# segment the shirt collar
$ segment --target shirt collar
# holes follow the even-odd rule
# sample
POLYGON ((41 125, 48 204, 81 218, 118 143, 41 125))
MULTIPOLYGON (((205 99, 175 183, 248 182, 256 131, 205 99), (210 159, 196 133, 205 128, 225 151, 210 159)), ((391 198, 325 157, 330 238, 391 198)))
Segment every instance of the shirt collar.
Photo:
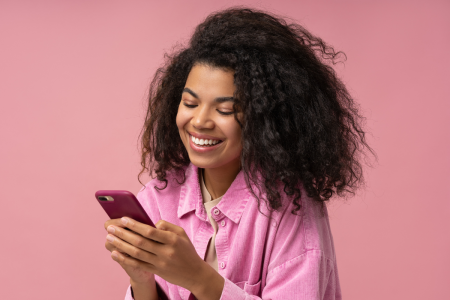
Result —
MULTIPOLYGON (((190 164, 185 171, 185 181, 181 188, 178 210, 177 214, 179 218, 191 211, 195 210, 196 216, 205 221, 207 220, 207 215, 203 203, 198 173, 200 169, 192 164, 190 164)), ((227 191, 223 196, 217 207, 224 215, 237 224, 239 222, 246 205, 251 195, 247 188, 243 172, 241 170, 236 177, 227 191)))

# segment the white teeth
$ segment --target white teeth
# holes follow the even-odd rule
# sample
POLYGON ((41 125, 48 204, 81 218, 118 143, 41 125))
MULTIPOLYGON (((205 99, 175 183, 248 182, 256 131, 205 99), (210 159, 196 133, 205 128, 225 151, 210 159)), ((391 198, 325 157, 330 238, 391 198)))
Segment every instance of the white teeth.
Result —
POLYGON ((196 138, 193 136, 191 136, 192 141, 196 144, 199 145, 214 145, 218 143, 220 141, 218 140, 204 139, 200 139, 196 138))

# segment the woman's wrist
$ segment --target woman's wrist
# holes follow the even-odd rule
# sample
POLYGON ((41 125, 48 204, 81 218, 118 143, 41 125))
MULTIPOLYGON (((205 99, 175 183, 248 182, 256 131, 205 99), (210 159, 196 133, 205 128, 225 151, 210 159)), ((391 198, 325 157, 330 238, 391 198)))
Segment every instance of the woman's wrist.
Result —
POLYGON ((196 285, 190 289, 191 293, 199 300, 219 300, 221 297, 225 281, 223 277, 207 263, 205 263, 204 266, 198 276, 196 281, 196 285))
POLYGON ((157 300, 158 298, 158 294, 157 292, 155 279, 153 273, 152 275, 147 282, 137 282, 130 278, 130 283, 132 290, 134 299, 137 300, 157 300))

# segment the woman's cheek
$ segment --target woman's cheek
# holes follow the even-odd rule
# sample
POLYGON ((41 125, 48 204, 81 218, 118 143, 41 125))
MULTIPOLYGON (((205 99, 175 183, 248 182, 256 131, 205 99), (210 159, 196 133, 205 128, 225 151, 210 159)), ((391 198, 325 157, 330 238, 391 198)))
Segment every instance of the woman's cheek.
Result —
POLYGON ((222 130, 229 140, 233 142, 233 144, 241 144, 241 141, 242 131, 239 125, 236 120, 233 117, 232 120, 227 120, 227 122, 223 122, 221 125, 222 130))
POLYGON ((188 120, 188 117, 186 112, 180 104, 177 114, 176 119, 177 128, 178 127, 180 131, 180 134, 183 129, 184 131, 184 128, 188 120))
POLYGON ((185 126, 187 122, 187 120, 186 116, 180 108, 179 110, 176 117, 176 123, 179 131, 179 135, 182 141, 186 148, 188 142, 186 136, 185 130, 185 126))

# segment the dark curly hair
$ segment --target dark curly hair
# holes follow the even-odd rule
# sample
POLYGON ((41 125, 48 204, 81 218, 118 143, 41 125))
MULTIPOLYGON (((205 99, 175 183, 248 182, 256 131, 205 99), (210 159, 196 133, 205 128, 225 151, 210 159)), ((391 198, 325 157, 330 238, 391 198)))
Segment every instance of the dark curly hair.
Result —
POLYGON ((248 188, 256 185, 257 191, 250 189, 260 205, 261 192, 265 194, 264 200, 271 210, 276 210, 283 205, 281 193, 285 193, 294 204, 294 214, 301 208, 300 199, 303 188, 307 195, 322 204, 335 194, 342 196, 355 191, 363 182, 362 166, 360 160, 366 149, 373 153, 366 141, 361 123, 363 119, 355 103, 329 63, 335 64, 345 54, 338 52, 298 24, 289 24, 282 18, 257 10, 245 8, 232 8, 209 15, 196 29, 187 46, 166 55, 166 64, 158 69, 150 86, 148 109, 141 137, 142 146, 141 173, 148 171, 167 185, 167 171, 182 174, 183 183, 185 167, 190 163, 188 154, 181 140, 176 123, 176 116, 183 89, 191 68, 199 63, 234 71, 234 81, 236 88, 234 110, 243 113, 243 119, 239 120, 235 112, 235 119, 241 125, 243 149, 240 160, 248 188))

